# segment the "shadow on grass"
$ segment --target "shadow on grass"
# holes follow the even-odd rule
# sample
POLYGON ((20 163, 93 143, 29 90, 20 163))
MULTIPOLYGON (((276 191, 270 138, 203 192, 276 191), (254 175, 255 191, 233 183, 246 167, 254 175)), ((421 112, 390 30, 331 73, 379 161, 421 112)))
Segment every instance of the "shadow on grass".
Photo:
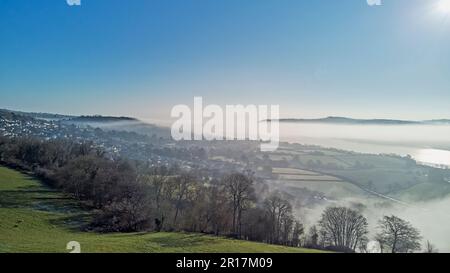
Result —
POLYGON ((204 235, 200 234, 167 234, 167 236, 163 236, 146 240, 146 242, 159 244, 162 247, 180 248, 200 246, 204 247, 207 246, 219 244, 219 240, 215 240, 204 235))
POLYGON ((55 191, 47 189, 37 185, 35 186, 25 186, 19 187, 15 190, 4 190, 0 191, 0 206, 7 208, 33 208, 35 203, 44 200, 71 200, 61 196, 55 191))
POLYGON ((50 224, 57 226, 61 226, 73 232, 82 232, 87 226, 90 220, 90 215, 86 213, 76 213, 78 214, 74 214, 67 216, 61 217, 50 220, 50 224))
MULTIPOLYGON (((0 190, 0 208, 6 208, 27 209, 44 212, 55 213, 55 217, 49 221, 51 225, 55 225, 67 228, 73 231, 82 231, 89 222, 89 213, 80 207, 76 201, 55 190, 43 185, 28 185, 18 187, 14 190, 0 190)), ((36 183, 36 181, 30 178, 25 178, 31 180, 36 183)))

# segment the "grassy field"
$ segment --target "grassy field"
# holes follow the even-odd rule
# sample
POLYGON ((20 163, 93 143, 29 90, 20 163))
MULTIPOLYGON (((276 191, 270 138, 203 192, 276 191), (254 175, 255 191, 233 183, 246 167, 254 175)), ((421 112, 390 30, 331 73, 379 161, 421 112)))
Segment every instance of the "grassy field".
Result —
POLYGON ((225 253, 229 252, 252 253, 272 253, 279 252, 284 253, 295 252, 299 253, 312 252, 320 252, 314 250, 277 246, 210 236, 199 234, 177 233, 128 233, 102 234, 80 231, 79 226, 90 216, 87 212, 78 207, 76 202, 60 193, 50 189, 28 176, 0 166, 0 252, 70 252, 66 248, 67 242, 76 241, 80 243, 82 252, 147 252, 160 253, 164 252, 191 253, 216 252, 225 253))
POLYGON ((428 201, 433 199, 437 199, 437 200, 445 198, 449 196, 450 188, 450 184, 441 184, 421 183, 410 188, 406 190, 391 195, 392 197, 409 202, 419 202, 424 201, 422 202, 428 201))

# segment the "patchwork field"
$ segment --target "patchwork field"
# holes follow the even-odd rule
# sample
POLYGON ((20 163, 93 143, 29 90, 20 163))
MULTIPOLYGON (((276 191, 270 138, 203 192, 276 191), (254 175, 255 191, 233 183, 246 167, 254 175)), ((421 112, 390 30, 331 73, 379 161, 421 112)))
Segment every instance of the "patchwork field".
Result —
POLYGON ((290 168, 274 168, 273 173, 278 178, 272 182, 280 186, 296 188, 306 188, 310 190, 320 192, 326 195, 335 198, 367 197, 369 194, 360 188, 349 182, 342 180, 339 178, 306 170, 290 168))
POLYGON ((373 192, 370 197, 381 198, 388 201, 392 198, 405 202, 425 201, 442 198, 450 195, 450 185, 447 181, 444 174, 438 172, 446 172, 449 177, 448 171, 431 168, 417 163, 409 157, 403 157, 387 154, 371 154, 357 153, 335 149, 330 149, 316 146, 294 145, 288 145, 282 144, 279 150, 269 157, 273 160, 279 160, 276 165, 284 168, 273 168, 274 177, 272 182, 281 186, 305 188, 319 191, 336 199, 357 194, 353 197, 367 197, 369 192, 373 192))

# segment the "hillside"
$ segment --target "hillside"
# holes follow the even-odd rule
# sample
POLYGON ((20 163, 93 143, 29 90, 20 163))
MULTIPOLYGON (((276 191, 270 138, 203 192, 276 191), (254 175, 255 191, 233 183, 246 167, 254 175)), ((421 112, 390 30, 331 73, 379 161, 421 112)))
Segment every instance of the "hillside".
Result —
POLYGON ((78 241, 81 245, 81 252, 147 252, 152 253, 172 252, 193 253, 216 252, 273 253, 278 252, 285 253, 292 252, 301 253, 318 251, 307 249, 285 247, 230 239, 199 234, 175 233, 128 233, 102 234, 79 231, 85 219, 89 217, 88 213, 78 206, 75 201, 60 193, 47 188, 38 181, 28 176, 0 166, 0 252, 69 252, 66 248, 66 244, 70 241, 78 241))
POLYGON ((68 115, 56 114, 52 113, 34 112, 26 112, 14 110, 0 109, 0 114, 1 112, 6 113, 12 113, 19 116, 31 118, 49 120, 57 120, 73 118, 73 116, 68 115))
POLYGON ((75 117, 68 119, 68 121, 75 122, 80 122, 93 123, 91 122, 97 123, 95 122, 102 123, 123 122, 135 122, 139 121, 136 118, 126 117, 103 116, 99 115, 96 115, 94 116, 83 116, 75 117))

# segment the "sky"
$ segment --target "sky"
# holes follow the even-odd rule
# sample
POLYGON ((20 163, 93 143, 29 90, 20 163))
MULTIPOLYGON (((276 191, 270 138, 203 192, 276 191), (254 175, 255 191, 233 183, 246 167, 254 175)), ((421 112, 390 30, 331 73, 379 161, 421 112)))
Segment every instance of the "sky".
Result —
POLYGON ((65 0, 0 0, 0 108, 29 111, 74 114, 126 115, 154 121, 163 121, 169 117, 171 108, 178 103, 192 105, 194 96, 202 96, 206 104, 261 104, 280 105, 281 117, 313 118, 327 116, 348 116, 358 118, 389 118, 414 119, 450 118, 450 8, 441 2, 450 0, 384 0, 380 6, 369 6, 366 0, 159 0, 81 0, 81 6, 69 6, 65 0))

